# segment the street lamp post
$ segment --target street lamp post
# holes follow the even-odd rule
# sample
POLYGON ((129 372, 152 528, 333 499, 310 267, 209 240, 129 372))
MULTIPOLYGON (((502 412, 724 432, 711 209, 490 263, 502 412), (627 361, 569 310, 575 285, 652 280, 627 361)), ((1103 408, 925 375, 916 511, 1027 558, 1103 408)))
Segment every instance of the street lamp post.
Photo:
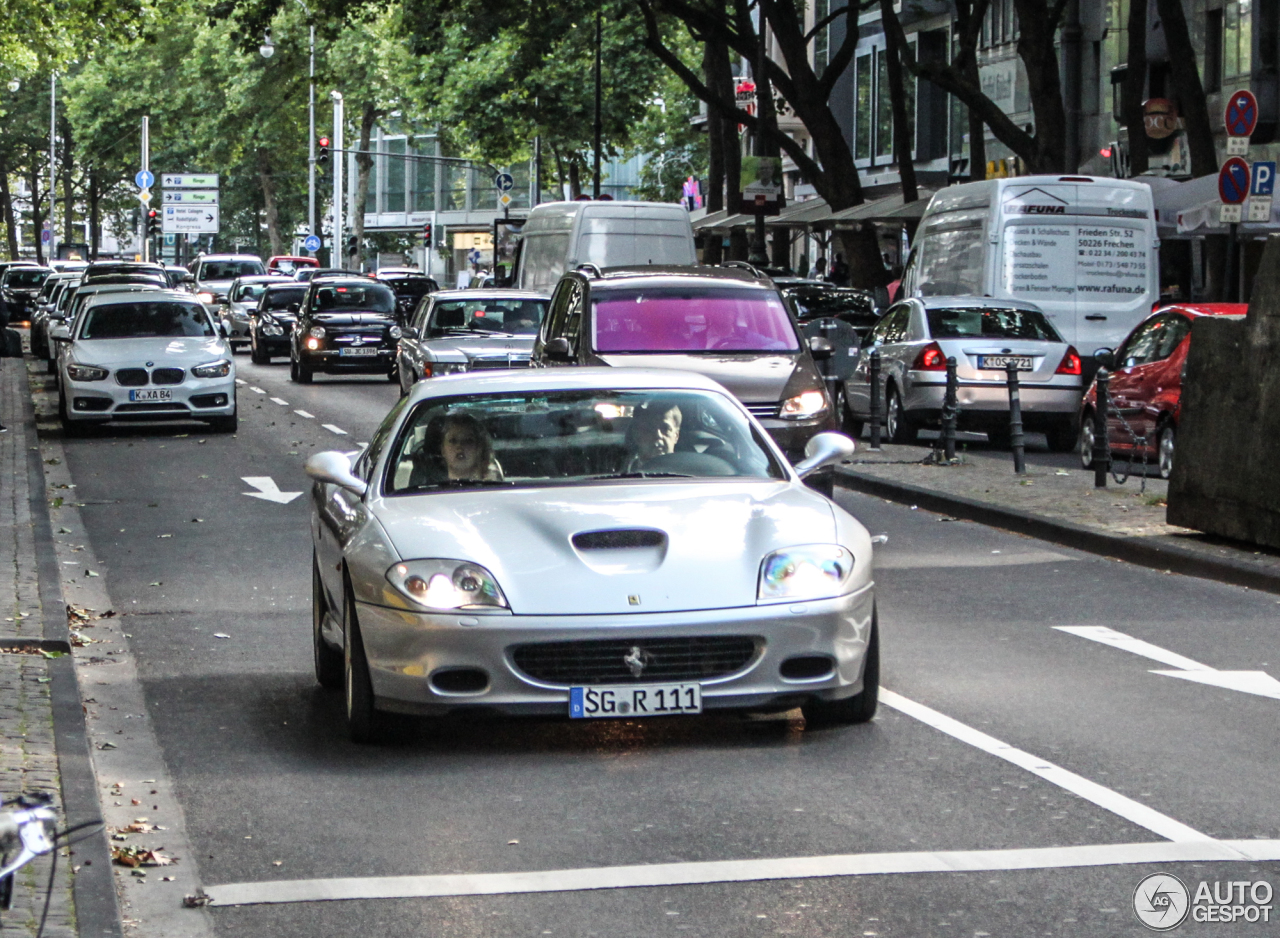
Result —
POLYGON ((301 0, 296 0, 306 14, 309 25, 309 96, 308 100, 309 114, 308 184, 308 233, 313 236, 316 232, 316 146, 315 103, 315 27, 311 9, 301 0))
POLYGON ((50 263, 56 258, 57 231, 55 222, 56 198, 56 73, 51 73, 50 135, 49 140, 50 167, 49 188, 50 207, 49 216, 49 229, 50 233, 47 259, 50 263))
POLYGON ((335 266, 341 267, 343 227, 343 162, 345 156, 343 134, 344 112, 343 95, 337 91, 331 91, 334 111, 333 144, 334 157, 333 164, 334 187, 333 192, 333 245, 331 260, 335 266))

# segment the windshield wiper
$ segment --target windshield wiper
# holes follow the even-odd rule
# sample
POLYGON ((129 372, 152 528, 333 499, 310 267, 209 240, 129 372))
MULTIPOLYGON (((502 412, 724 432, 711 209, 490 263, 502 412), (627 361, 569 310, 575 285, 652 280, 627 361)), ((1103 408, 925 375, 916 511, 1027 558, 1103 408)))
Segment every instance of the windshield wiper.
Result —
POLYGON ((694 478, 695 476, 689 474, 669 472, 651 472, 635 471, 604 474, 585 477, 587 481, 617 479, 636 479, 659 478, 694 478))

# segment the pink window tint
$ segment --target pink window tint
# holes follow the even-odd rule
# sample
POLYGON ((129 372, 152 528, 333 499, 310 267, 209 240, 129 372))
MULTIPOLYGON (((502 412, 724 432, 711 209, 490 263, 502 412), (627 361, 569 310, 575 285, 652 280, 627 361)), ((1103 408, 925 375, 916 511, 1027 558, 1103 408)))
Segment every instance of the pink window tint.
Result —
POLYGON ((743 289, 698 290, 659 289, 610 291, 594 298, 594 348, 600 353, 629 352, 798 351, 799 345, 795 330, 780 299, 765 290, 743 289))

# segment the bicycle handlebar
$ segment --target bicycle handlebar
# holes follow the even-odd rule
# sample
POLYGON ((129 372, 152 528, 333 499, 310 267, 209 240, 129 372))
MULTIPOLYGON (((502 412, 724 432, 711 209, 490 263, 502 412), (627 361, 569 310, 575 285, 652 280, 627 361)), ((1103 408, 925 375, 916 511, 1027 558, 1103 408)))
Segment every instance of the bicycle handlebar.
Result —
POLYGON ((51 808, 43 806, 7 812, 0 814, 0 842, 6 855, 15 844, 20 847, 17 857, 0 869, 0 881, 12 874, 37 857, 52 852, 55 846, 56 828, 56 814, 51 808))

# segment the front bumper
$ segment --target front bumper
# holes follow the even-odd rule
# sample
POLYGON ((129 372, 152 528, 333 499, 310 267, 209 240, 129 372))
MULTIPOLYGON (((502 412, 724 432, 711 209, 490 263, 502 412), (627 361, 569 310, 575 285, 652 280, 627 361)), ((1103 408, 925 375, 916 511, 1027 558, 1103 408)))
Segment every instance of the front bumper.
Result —
POLYGON ((370 373, 383 374, 389 372, 395 360, 396 347, 378 347, 376 355, 344 357, 340 353, 341 349, 329 349, 311 350, 303 348, 299 356, 300 363, 311 369, 328 373, 370 373))
POLYGON ((236 412, 236 395, 234 373, 226 377, 203 379, 188 374, 182 384, 156 387, 131 388, 119 386, 111 375, 106 380, 87 382, 70 380, 63 370, 62 387, 67 403, 68 418, 76 421, 101 422, 112 420, 157 420, 202 419, 211 417, 230 416, 236 412), (167 390, 172 392, 172 400, 163 402, 139 402, 130 400, 129 393, 134 390, 167 390))
MULTIPOLYGON (((874 584, 869 583, 855 592, 833 600, 691 612, 643 615, 535 616, 421 614, 357 602, 357 614, 378 709, 437 716, 453 710, 481 708, 509 714, 568 716, 569 684, 550 684, 525 675, 514 662, 513 648, 525 643, 657 638, 693 636, 754 636, 758 651, 748 664, 734 673, 701 682, 704 709, 788 709, 812 699, 837 700, 861 692, 863 664, 873 616, 874 584), (432 677, 459 669, 480 669, 489 676, 486 688, 471 692, 447 692, 434 685, 432 677), (830 672, 820 678, 786 679, 779 674, 782 661, 798 656, 825 656, 834 662, 830 672)), ((326 639, 339 648, 342 640, 326 619, 326 639)))

